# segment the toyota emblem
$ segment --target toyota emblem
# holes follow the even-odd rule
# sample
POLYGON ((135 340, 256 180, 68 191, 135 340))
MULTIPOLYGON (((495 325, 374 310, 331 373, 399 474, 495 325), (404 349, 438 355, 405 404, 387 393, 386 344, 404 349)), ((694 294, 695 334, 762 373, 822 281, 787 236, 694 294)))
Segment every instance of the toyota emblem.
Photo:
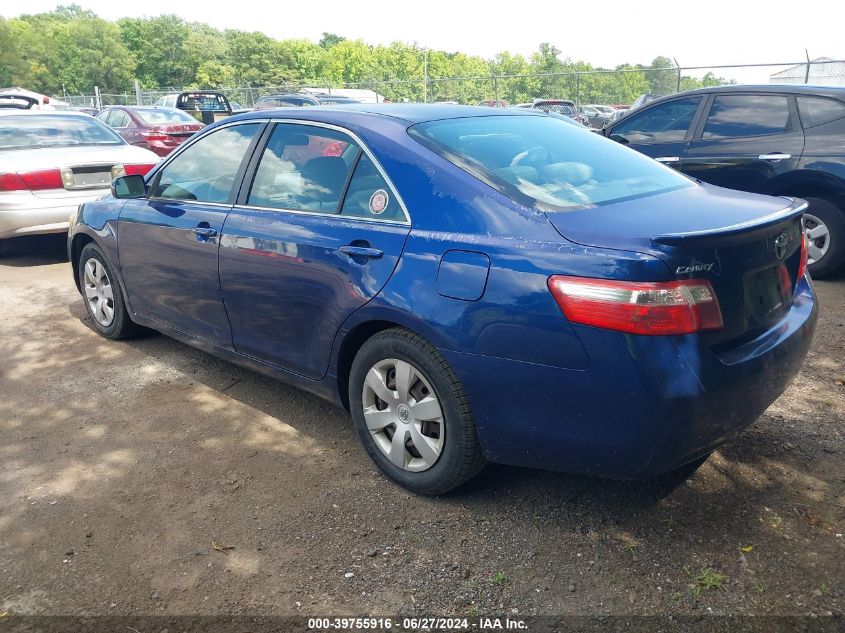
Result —
POLYGON ((778 259, 782 259, 786 257, 788 249, 789 241, 788 236, 786 232, 781 232, 774 240, 774 246, 775 254, 778 259))

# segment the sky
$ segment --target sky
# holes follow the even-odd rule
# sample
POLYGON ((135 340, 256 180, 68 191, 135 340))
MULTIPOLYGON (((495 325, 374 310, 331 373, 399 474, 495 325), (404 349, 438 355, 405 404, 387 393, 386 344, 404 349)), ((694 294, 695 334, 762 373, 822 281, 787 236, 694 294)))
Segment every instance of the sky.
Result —
MULTIPOLYGON (((549 42, 562 51, 562 56, 609 68, 622 63, 649 64, 658 54, 676 58, 681 67, 749 63, 798 62, 805 59, 805 47, 811 58, 824 56, 845 60, 845 37, 841 34, 845 15, 845 0, 805 0, 801 2, 778 0, 709 0, 704 4, 675 0, 583 0, 579 2, 504 1, 464 2, 457 0, 426 0, 422 2, 388 2, 368 0, 259 1, 255 0, 144 0, 140 2, 115 2, 111 0, 75 0, 77 4, 109 20, 174 13, 187 20, 206 22, 219 29, 230 28, 263 32, 276 39, 303 38, 318 41, 325 31, 353 39, 362 39, 371 44, 387 44, 398 40, 419 46, 491 58, 503 49, 528 56, 543 42, 549 42)), ((57 0, 4 0, 0 6, 0 15, 5 17, 54 10, 57 0)), ((717 71, 717 75, 747 79, 743 75, 766 77, 777 68, 754 71, 717 71)))

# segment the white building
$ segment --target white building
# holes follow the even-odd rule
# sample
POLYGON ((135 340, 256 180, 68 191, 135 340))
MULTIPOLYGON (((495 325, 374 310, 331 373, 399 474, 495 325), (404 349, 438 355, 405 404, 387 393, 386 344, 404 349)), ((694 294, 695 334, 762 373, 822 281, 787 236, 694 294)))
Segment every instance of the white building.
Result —
POLYGON ((838 61, 825 57, 820 57, 810 61, 809 75, 807 75, 807 64, 800 64, 777 72, 769 76, 769 82, 776 84, 804 84, 834 86, 845 86, 845 61, 838 61))

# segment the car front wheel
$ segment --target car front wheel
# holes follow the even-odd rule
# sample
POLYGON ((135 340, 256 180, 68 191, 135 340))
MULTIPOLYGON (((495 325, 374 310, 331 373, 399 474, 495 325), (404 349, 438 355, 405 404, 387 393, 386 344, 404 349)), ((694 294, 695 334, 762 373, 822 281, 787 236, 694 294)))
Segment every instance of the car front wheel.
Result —
POLYGON ((78 264, 79 284, 88 314, 92 321, 95 329, 104 337, 112 339, 123 339, 136 334, 141 329, 130 318, 123 299, 122 291, 115 273, 101 249, 95 243, 89 243, 82 249, 78 264))
POLYGON ((442 494, 462 484, 480 471, 484 464, 468 399, 457 377, 439 352, 421 337, 407 330, 395 328, 377 334, 367 341, 358 352, 351 368, 349 385, 350 407, 358 435, 369 455, 387 476, 413 492, 430 495, 442 494))

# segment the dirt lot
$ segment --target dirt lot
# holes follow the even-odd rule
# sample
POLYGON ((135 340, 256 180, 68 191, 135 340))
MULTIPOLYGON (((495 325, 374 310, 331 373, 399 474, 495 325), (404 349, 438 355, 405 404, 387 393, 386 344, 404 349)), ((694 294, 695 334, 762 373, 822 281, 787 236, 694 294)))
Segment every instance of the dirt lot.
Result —
POLYGON ((214 358, 159 335, 115 344, 94 334, 72 281, 61 237, 18 239, 0 260, 0 607, 0 614, 520 614, 839 614, 845 603, 845 277, 816 284, 823 306, 814 347, 798 380, 746 434, 716 454, 687 482, 622 483, 492 465, 477 480, 443 499, 410 496, 377 473, 357 443, 347 414, 309 395, 214 358))

